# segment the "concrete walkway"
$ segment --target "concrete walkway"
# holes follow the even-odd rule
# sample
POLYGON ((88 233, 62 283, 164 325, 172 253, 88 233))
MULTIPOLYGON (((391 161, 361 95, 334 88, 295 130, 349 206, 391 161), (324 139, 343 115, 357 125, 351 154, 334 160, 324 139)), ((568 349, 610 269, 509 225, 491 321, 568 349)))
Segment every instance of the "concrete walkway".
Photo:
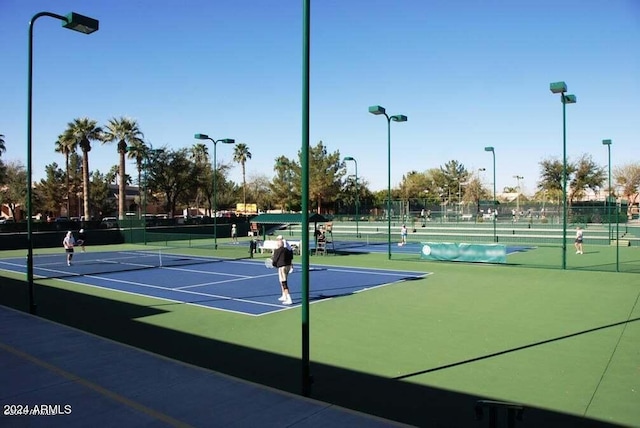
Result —
POLYGON ((24 313, 0 305, 0 381, 1 427, 182 427, 397 427, 402 425, 314 400, 279 391, 166 358, 24 313))

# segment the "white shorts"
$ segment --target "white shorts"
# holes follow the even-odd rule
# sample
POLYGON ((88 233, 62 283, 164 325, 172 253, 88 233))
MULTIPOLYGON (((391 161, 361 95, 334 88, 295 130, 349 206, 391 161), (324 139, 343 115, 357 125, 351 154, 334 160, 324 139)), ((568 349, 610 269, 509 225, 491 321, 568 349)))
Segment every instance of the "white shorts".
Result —
POLYGON ((289 272, 291 268, 291 265, 286 265, 288 266, 279 267, 278 270, 279 281, 282 282, 286 282, 288 277, 289 272))

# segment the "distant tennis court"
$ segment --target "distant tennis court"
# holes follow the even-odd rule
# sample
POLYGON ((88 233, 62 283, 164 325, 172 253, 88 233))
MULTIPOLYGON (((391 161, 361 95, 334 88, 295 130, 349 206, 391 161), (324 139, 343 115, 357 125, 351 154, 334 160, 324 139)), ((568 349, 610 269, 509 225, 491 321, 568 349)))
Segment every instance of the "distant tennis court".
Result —
MULTIPOLYGON (((264 260, 228 259, 177 254, 159 250, 129 251, 75 252, 72 266, 66 266, 65 254, 51 254, 39 255, 34 258, 34 275, 36 279, 55 278, 91 286, 165 299, 171 301, 256 316, 275 312, 298 306, 301 302, 301 289, 300 266, 296 265, 289 277, 289 285, 294 304, 290 306, 281 305, 277 299, 281 293, 276 269, 265 269, 264 260)), ((314 302, 335 297, 351 295, 369 289, 404 281, 422 278, 428 275, 423 272, 399 271, 313 265, 310 270, 310 301, 314 302)), ((0 269, 20 273, 26 273, 26 258, 0 259, 0 269)))
MULTIPOLYGON (((336 252, 351 253, 386 253, 388 250, 388 243, 374 240, 337 240, 328 245, 328 249, 336 252)), ((397 242, 391 242, 391 254, 409 255, 410 254, 419 255, 422 249, 423 244, 420 242, 408 242, 400 247, 397 242)), ((536 247, 530 246, 523 246, 511 245, 506 247, 506 251, 507 255, 516 253, 530 251, 536 247)))

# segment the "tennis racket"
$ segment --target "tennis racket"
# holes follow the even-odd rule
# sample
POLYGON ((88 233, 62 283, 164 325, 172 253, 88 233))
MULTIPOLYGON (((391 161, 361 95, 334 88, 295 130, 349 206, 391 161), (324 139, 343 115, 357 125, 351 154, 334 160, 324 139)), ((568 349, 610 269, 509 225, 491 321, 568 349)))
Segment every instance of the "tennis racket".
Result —
POLYGON ((265 267, 269 269, 273 269, 274 267, 272 263, 272 259, 271 258, 267 258, 266 260, 265 258, 265 267))

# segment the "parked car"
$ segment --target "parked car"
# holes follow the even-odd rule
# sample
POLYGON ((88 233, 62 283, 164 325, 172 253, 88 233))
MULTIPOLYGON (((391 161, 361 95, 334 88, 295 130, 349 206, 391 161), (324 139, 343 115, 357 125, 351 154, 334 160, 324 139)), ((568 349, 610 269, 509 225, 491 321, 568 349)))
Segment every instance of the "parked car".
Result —
POLYGON ((8 217, 4 218, 0 218, 0 224, 14 223, 15 222, 13 217, 8 217))
POLYGON ((117 218, 115 217, 104 217, 101 222, 101 226, 99 227, 106 228, 116 228, 118 227, 117 218))

